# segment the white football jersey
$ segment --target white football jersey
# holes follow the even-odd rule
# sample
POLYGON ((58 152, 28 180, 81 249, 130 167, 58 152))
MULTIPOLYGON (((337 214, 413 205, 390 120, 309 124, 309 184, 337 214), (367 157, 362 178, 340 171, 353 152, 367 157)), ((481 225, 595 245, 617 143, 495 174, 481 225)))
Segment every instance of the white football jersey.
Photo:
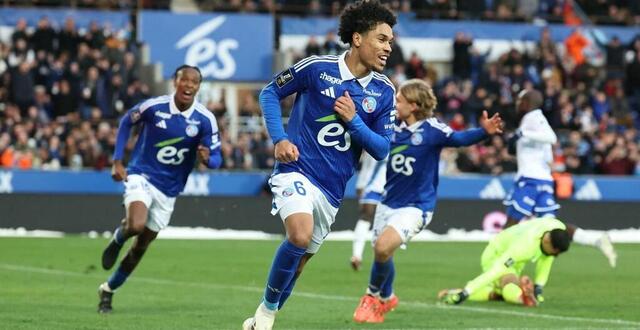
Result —
POLYGON ((552 146, 557 141, 557 137, 540 109, 529 112, 523 116, 519 129, 522 136, 517 142, 517 162, 518 168, 517 177, 524 177, 543 180, 552 180, 551 171, 550 166, 553 160, 552 146))

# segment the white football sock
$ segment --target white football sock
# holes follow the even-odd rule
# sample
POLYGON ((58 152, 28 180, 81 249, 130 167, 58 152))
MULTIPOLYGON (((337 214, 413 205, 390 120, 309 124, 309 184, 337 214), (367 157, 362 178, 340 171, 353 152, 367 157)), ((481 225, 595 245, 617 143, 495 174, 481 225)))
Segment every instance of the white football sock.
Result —
POLYGON ((579 228, 577 228, 574 233, 573 237, 573 241, 581 245, 593 246, 597 246, 597 242, 602 235, 601 231, 590 230, 586 230, 579 228))
POLYGON ((357 223, 354 230, 354 236, 353 243, 352 256, 362 260, 365 244, 366 240, 371 237, 369 237, 369 231, 371 224, 369 221, 364 220, 360 219, 357 223))

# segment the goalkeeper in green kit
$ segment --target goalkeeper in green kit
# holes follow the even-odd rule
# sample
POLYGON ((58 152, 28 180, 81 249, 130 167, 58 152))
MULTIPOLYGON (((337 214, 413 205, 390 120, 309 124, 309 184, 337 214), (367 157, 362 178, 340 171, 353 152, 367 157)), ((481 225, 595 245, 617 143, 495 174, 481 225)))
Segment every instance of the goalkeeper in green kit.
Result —
POLYGON ((467 283, 463 289, 442 290, 438 295, 439 299, 447 304, 459 304, 466 300, 477 301, 500 300, 532 307, 543 301, 542 290, 548 280, 552 264, 557 255, 568 250, 571 240, 564 223, 556 219, 546 217, 520 223, 503 231, 493 238, 483 252, 481 259, 483 273, 467 283), (527 276, 520 276, 527 262, 536 262, 534 281, 527 276))

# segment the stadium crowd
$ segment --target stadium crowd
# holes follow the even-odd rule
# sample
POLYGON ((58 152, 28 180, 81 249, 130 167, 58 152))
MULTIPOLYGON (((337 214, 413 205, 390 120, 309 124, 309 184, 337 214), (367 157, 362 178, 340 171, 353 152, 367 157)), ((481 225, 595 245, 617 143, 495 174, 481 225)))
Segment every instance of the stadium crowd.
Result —
MULTIPOLYGON (((516 94, 523 88, 537 88, 545 94, 544 113, 560 138, 554 149, 554 170, 567 173, 625 175, 640 174, 637 128, 640 121, 640 35, 627 46, 614 37, 606 47, 605 65, 593 66, 584 54, 585 40, 578 30, 567 39, 561 49, 551 40, 549 30, 544 30, 535 49, 524 52, 513 49, 498 56, 496 61, 488 61, 491 49, 481 52, 475 47, 470 36, 458 32, 453 44, 452 76, 440 77, 434 68, 413 53, 406 60, 399 45, 395 45, 385 73, 396 83, 413 78, 424 79, 434 86, 438 96, 438 112, 441 119, 457 130, 477 126, 476 119, 481 111, 499 112, 512 131, 518 126, 513 109, 516 94)), ((85 31, 78 29, 69 17, 58 31, 44 16, 35 27, 28 28, 24 19, 18 22, 9 43, 0 43, 0 167, 58 169, 62 167, 103 169, 110 167, 119 114, 150 96, 150 87, 139 79, 140 64, 137 45, 114 31, 94 23, 85 31)), ((243 127, 233 144, 226 128, 228 118, 224 100, 212 101, 205 105, 219 118, 222 137, 223 169, 269 169, 274 165, 273 148, 264 131, 256 91, 240 92, 239 113, 243 127)), ((459 150, 445 150, 442 155, 441 173, 469 172, 495 174, 516 171, 515 158, 506 151, 506 136, 493 138, 486 143, 459 150)), ((343 50, 332 33, 321 45, 312 37, 302 56, 339 53, 343 50)), ((391 2, 402 6, 405 1, 391 2)), ((447 0, 434 3, 453 3, 447 0)), ((488 1, 495 4, 506 1, 488 1)))

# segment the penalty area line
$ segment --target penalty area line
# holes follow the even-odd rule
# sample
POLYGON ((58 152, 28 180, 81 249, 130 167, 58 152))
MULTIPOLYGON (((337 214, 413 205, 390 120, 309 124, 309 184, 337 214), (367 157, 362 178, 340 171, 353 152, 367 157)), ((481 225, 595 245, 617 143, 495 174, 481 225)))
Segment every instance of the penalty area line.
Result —
MULTIPOLYGON (((528 318, 533 318, 566 321, 609 324, 640 327, 640 322, 617 319, 575 317, 558 315, 495 309, 489 308, 466 306, 450 306, 437 303, 430 303, 411 301, 402 301, 401 306, 417 309, 441 309, 453 312, 455 311, 516 316, 528 318)), ((133 277, 129 280, 136 282, 142 282, 156 284, 164 284, 180 286, 195 287, 221 290, 221 289, 241 291, 257 293, 262 293, 264 288, 234 285, 225 285, 209 283, 176 281, 172 280, 142 277, 133 277)), ((0 263, 0 269, 8 271, 36 273, 40 274, 51 275, 75 277, 85 277, 101 279, 105 276, 101 274, 88 274, 57 269, 34 267, 30 266, 0 263)), ((318 294, 306 292, 296 291, 295 296, 314 299, 349 301, 357 302, 358 297, 335 295, 318 294)))

